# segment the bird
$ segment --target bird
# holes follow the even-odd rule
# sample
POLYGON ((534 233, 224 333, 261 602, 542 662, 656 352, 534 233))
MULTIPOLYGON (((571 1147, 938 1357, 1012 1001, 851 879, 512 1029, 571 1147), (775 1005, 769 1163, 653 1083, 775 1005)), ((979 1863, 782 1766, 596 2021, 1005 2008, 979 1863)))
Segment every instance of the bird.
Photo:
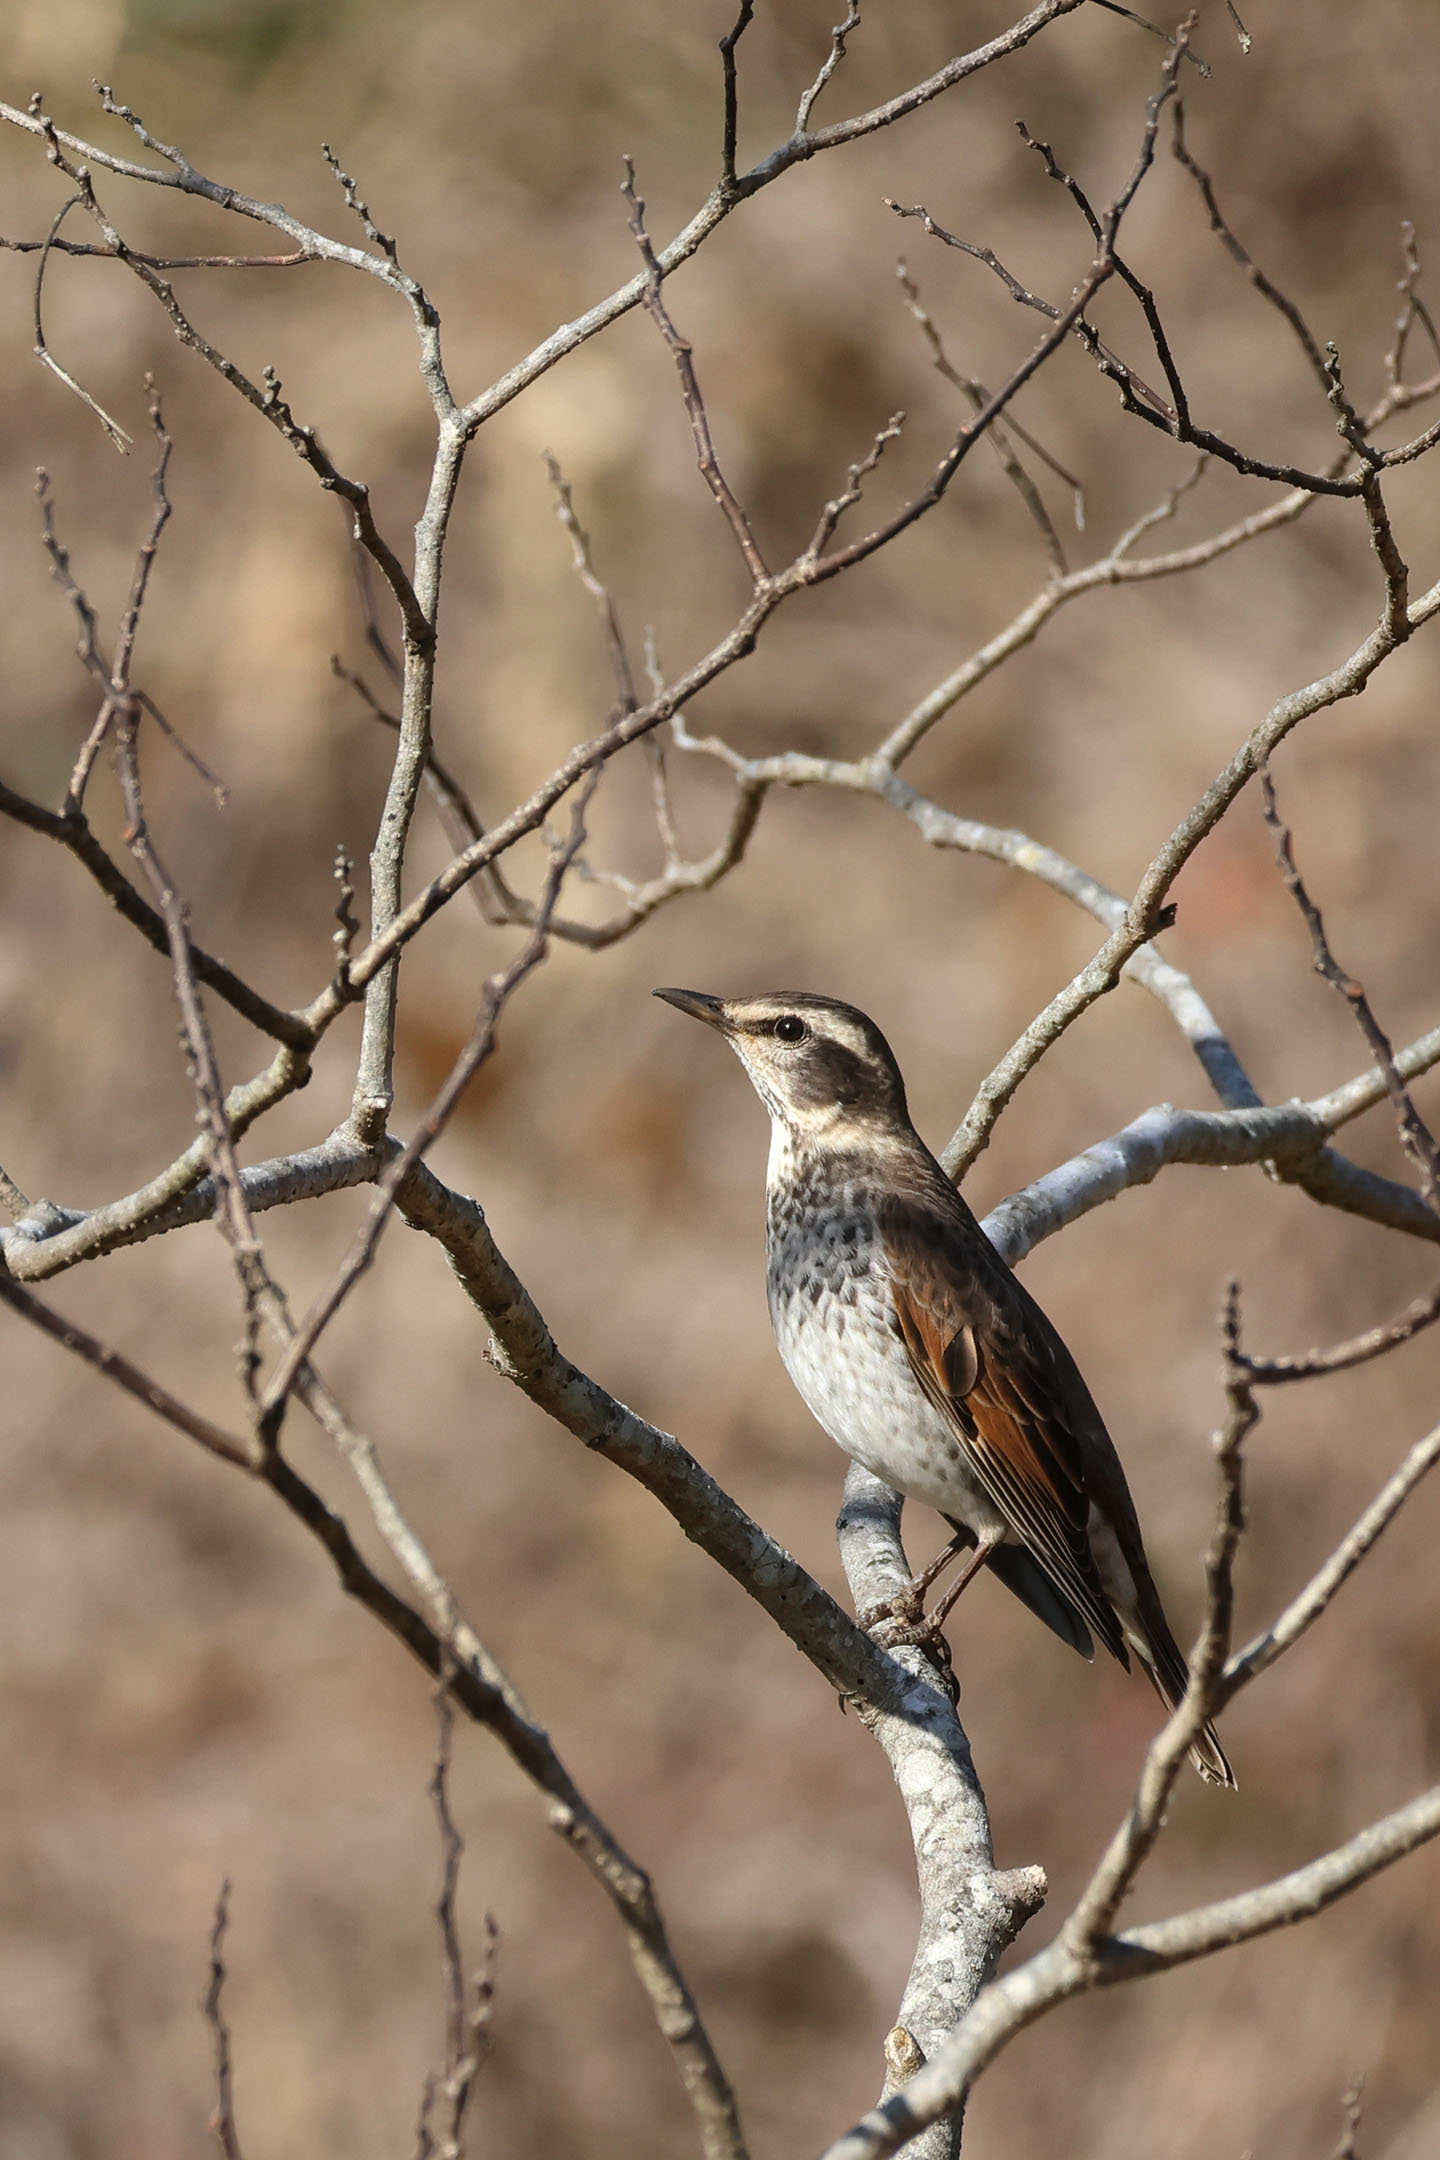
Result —
MULTIPOLYGON (((817 1422, 846 1453, 902 1495, 936 1509, 956 1533, 946 1551, 970 1554, 962 1576, 927 1624, 933 1629, 974 1574, 984 1566, 1058 1636, 1090 1661, 1097 1638, 1127 1671, 1133 1654, 1169 1711, 1179 1703, 1190 1677, 1154 1583, 1125 1473, 1099 1410, 1058 1330, 990 1243, 968 1205, 911 1123, 901 1070, 880 1028, 853 1005, 808 992, 730 998, 664 987, 653 994, 716 1030, 737 1054, 772 1121, 767 1184, 767 1293, 781 1360, 817 1422)), ((1233 1790, 1236 1779, 1212 1723, 1204 1723, 1189 1752, 1205 1780, 1233 1790)), ((940 1562, 911 1586, 922 1597, 940 1562)))

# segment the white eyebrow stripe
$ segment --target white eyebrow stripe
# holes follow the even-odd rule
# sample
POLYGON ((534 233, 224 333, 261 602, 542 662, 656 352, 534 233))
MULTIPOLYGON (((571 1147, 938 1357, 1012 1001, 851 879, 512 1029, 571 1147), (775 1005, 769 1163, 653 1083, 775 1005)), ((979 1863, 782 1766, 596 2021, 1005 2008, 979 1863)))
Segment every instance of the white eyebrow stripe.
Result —
POLYGON ((873 1059, 873 1053, 868 1040, 864 1033, 845 1018, 838 1015, 827 1015, 827 1029, 838 1042, 862 1058, 869 1060, 873 1059))

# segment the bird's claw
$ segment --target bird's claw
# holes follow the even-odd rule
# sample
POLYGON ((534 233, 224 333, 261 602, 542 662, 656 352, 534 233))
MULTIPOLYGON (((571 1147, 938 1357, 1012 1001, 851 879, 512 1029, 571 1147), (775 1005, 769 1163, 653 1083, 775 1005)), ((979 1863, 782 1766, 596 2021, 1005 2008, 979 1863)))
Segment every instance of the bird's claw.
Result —
POLYGON ((890 1597, 858 1611, 858 1624, 886 1648, 900 1647, 901 1642, 919 1642, 925 1623, 923 1597, 915 1582, 905 1584, 890 1597), (892 1623, 898 1624, 899 1634, 889 1632, 892 1623))
POLYGON ((859 1623, 882 1650, 892 1651, 907 1647, 919 1648, 934 1670, 937 1682, 953 1706, 959 1703, 960 1689, 953 1667, 950 1649, 936 1616, 924 1614, 923 1598, 911 1587, 891 1599, 858 1614, 859 1623))

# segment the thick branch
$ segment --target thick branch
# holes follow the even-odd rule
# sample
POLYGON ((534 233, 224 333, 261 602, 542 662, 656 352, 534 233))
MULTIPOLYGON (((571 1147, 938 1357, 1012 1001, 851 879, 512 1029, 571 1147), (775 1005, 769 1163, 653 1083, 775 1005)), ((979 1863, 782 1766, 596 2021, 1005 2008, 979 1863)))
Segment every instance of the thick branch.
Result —
MULTIPOLYGON (((1000 1955, 1044 1901, 1048 1884, 1039 1866, 999 1873, 994 1867, 988 1815, 965 1735, 919 1650, 901 1648, 892 1655, 927 1684, 932 1709, 926 1718, 860 1709, 864 1721, 885 1753, 905 1805, 916 1861, 921 1917, 914 1958, 887 2051, 887 2093, 898 2088, 941 2044, 992 1978, 1000 1955)), ((859 1465, 851 1465, 837 1527, 842 1558, 857 1611, 873 1608, 907 1586, 910 1574, 900 1540, 901 1498, 859 1465)), ((956 2117, 914 2148, 915 2160, 947 2160, 959 2150, 960 2124, 956 2117)))
POLYGON ((649 1424, 573 1365, 557 1347, 532 1299, 495 1244, 482 1212, 474 1202, 445 1187, 422 1163, 400 1187, 396 1202, 407 1220, 440 1242, 462 1287, 494 1332, 488 1353, 491 1363, 568 1431, 640 1482, 667 1508, 683 1530, 751 1595, 839 1693, 897 1712, 927 1717, 930 1689, 912 1680, 788 1554, 745 1514, 672 1436, 649 1424))
POLYGON ((1068 1997, 1165 1969, 1309 1918, 1440 1834, 1440 1788, 1433 1788, 1310 1864, 1240 1896, 1122 1933, 1098 1945, 1098 1962, 1089 1972, 1057 1943, 989 1988, 935 2060, 921 2068, 906 2088, 825 2149, 823 2160, 874 2160, 897 2151, 929 2123, 959 2105, 981 2072, 1020 2031, 1068 1997))
MULTIPOLYGON (((986 1219, 987 1235, 1013 1266, 1043 1240, 1121 1192, 1152 1181, 1163 1167, 1181 1163, 1219 1167, 1264 1163, 1283 1182, 1294 1182, 1320 1200, 1434 1242, 1440 1242, 1440 1222, 1414 1189, 1360 1170, 1325 1145, 1327 1136, 1384 1097, 1385 1076, 1373 1070, 1311 1102, 1203 1113, 1161 1104, 1146 1111, 1118 1133, 1096 1143, 1001 1203, 986 1219)), ((1437 1028, 1398 1054, 1395 1065, 1409 1076, 1431 1069, 1440 1059, 1440 1032, 1437 1028)))

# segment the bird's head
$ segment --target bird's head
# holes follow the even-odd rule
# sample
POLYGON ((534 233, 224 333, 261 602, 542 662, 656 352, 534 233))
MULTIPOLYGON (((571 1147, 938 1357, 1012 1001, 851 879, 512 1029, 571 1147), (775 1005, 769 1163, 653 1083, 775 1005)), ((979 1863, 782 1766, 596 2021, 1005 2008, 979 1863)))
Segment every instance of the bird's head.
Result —
POLYGON ((863 1132, 872 1137, 909 1126, 904 1086, 896 1061, 882 1033, 865 1014, 845 1003, 809 993, 771 993, 731 999, 666 987, 653 994, 716 1029, 736 1052, 777 1128, 800 1144, 843 1145, 863 1132))

